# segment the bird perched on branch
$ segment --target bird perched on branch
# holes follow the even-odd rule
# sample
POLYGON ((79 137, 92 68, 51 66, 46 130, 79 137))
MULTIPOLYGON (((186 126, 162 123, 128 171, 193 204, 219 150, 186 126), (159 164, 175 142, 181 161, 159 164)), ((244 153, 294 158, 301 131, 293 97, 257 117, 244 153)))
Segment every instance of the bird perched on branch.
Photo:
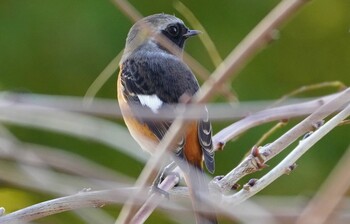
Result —
MULTIPOLYGON (((144 18, 133 25, 128 34, 125 49, 120 64, 120 72, 117 80, 119 105, 122 111, 124 120, 131 134, 143 149, 152 154, 159 143, 171 125, 173 121, 144 118, 136 111, 141 110, 157 115, 165 108, 174 107, 181 102, 181 98, 185 96, 192 97, 199 89, 198 82, 188 66, 182 61, 182 52, 187 39, 200 33, 196 30, 191 30, 184 25, 183 21, 174 16, 165 14, 156 14, 144 18)), ((192 166, 194 171, 185 178, 191 192, 194 209, 200 209, 203 202, 199 196, 208 193, 208 187, 203 174, 204 163, 209 172, 213 173, 215 166, 212 142, 212 131, 206 108, 203 108, 204 118, 189 122, 188 127, 182 138, 173 150, 175 155, 192 166)), ((199 212, 196 217, 197 223, 216 223, 216 217, 211 214, 204 214, 199 212)))

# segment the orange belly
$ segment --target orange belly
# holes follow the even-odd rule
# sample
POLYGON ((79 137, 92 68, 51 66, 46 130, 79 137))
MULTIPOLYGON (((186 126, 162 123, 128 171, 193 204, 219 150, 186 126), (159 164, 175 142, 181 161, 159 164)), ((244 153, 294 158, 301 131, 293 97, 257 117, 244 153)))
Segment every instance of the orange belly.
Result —
POLYGON ((197 122, 192 122, 188 127, 186 133, 186 140, 184 148, 184 154, 188 162, 194 166, 203 169, 203 153, 201 147, 199 143, 198 134, 198 126, 197 122))
POLYGON ((121 110, 123 117, 125 123, 128 128, 129 131, 132 136, 141 147, 144 150, 152 154, 158 143, 158 139, 157 138, 153 133, 146 125, 139 122, 132 116, 132 112, 125 99, 123 93, 123 86, 121 85, 120 74, 119 74, 117 82, 117 93, 119 106, 121 110))

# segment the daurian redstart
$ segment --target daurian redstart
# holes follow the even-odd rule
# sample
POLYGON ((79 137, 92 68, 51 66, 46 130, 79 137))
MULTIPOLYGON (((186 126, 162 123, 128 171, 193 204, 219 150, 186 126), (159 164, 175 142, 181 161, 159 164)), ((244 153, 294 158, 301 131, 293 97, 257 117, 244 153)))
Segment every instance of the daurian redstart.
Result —
MULTIPOLYGON (((192 96, 198 91, 199 86, 198 82, 188 66, 182 61, 182 53, 186 39, 201 33, 196 30, 191 30, 185 26, 183 21, 174 16, 165 14, 156 14, 144 18, 134 24, 130 30, 127 37, 125 49, 120 64, 120 71, 117 82, 118 90, 118 101, 123 114, 124 120, 131 134, 141 147, 143 149, 152 154, 160 140, 162 139, 173 121, 144 118, 137 115, 136 111, 141 109, 156 115, 164 108, 178 104, 182 96, 192 96), (167 40, 175 50, 170 49, 161 42, 161 38, 156 37, 161 37, 167 40)), ((202 172, 204 163, 209 172, 213 173, 215 167, 211 123, 206 117, 195 121, 191 121, 183 137, 177 146, 175 152, 177 156, 202 172)), ((196 217, 197 223, 216 223, 215 216, 196 217)), ((207 182, 199 180, 199 185, 207 182)), ((196 193, 196 189, 191 189, 192 193, 196 193)), ((205 108, 205 113, 208 113, 205 108)))

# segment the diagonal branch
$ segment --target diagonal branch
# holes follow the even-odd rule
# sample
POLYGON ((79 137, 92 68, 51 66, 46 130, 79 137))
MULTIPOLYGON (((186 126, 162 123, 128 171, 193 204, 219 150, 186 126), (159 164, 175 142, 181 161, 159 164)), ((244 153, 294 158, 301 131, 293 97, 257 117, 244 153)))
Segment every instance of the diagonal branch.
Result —
MULTIPOLYGON (((300 8, 307 1, 303 0, 285 0, 276 6, 257 26, 231 53, 224 61, 214 72, 210 78, 205 82, 199 92, 194 97, 192 103, 204 103, 208 102, 210 98, 214 96, 215 91, 230 77, 237 74, 253 55, 254 55, 271 40, 270 33, 284 22, 300 8)), ((185 130, 186 124, 181 117, 175 120, 167 133, 156 149, 155 154, 147 163, 144 169, 136 182, 136 186, 142 188, 146 187, 148 182, 152 179, 152 173, 155 173, 160 164, 160 162, 165 155, 168 149, 180 136, 180 131, 185 130)), ((125 204, 116 222, 116 223, 129 223, 131 219, 132 213, 133 201, 137 198, 138 194, 135 194, 132 199, 125 204)))
MULTIPOLYGON (((261 148, 257 153, 259 154, 260 160, 259 162, 263 164, 272 158, 288 146, 298 138, 304 134, 312 129, 315 124, 344 106, 344 104, 348 104, 350 100, 350 87, 334 98, 330 101, 322 106, 312 114, 290 130, 282 136, 272 143, 266 146, 261 148)), ((253 154, 247 157, 236 167, 230 172, 221 179, 212 183, 215 188, 222 192, 226 192, 230 191, 233 185, 239 180, 246 175, 261 169, 261 165, 256 163, 257 156, 253 154)))
POLYGON ((298 224, 317 223, 326 223, 331 215, 335 210, 342 200, 344 196, 350 187, 350 146, 347 150, 339 162, 331 173, 326 181, 322 185, 320 189, 314 197, 309 203, 299 217, 296 223, 298 224))
POLYGON ((328 103, 332 100, 338 97, 341 93, 337 93, 313 100, 311 101, 287 105, 271 108, 265 109, 249 115, 225 128, 220 131, 213 136, 214 149, 218 150, 229 141, 235 138, 246 131, 253 127, 269 122, 288 119, 305 116, 310 114, 317 110, 321 106, 328 103))
POLYGON ((289 19, 293 15, 308 1, 306 0, 284 0, 279 3, 246 37, 242 41, 227 57, 213 73, 210 77, 203 85, 199 93, 195 99, 195 102, 205 103, 214 95, 215 89, 219 88, 230 78, 234 78, 238 73, 248 62, 256 54, 273 39, 271 33, 289 19))
POLYGON ((279 177, 287 173, 291 166, 308 150, 316 143, 333 129, 343 120, 350 116, 350 103, 344 110, 343 110, 318 129, 308 137, 299 142, 299 145, 286 157, 275 167, 271 171, 261 178, 255 182, 255 184, 247 189, 243 189, 231 196, 226 198, 225 202, 229 205, 233 206, 238 204, 259 192, 274 181, 279 177))

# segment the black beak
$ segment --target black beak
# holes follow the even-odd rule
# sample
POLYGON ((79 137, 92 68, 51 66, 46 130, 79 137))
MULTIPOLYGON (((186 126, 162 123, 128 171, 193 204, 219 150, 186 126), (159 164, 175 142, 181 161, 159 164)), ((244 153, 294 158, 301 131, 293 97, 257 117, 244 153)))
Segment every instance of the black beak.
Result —
POLYGON ((201 31, 197 30, 188 30, 187 33, 186 32, 183 36, 187 38, 190 37, 195 36, 202 33, 201 31))

